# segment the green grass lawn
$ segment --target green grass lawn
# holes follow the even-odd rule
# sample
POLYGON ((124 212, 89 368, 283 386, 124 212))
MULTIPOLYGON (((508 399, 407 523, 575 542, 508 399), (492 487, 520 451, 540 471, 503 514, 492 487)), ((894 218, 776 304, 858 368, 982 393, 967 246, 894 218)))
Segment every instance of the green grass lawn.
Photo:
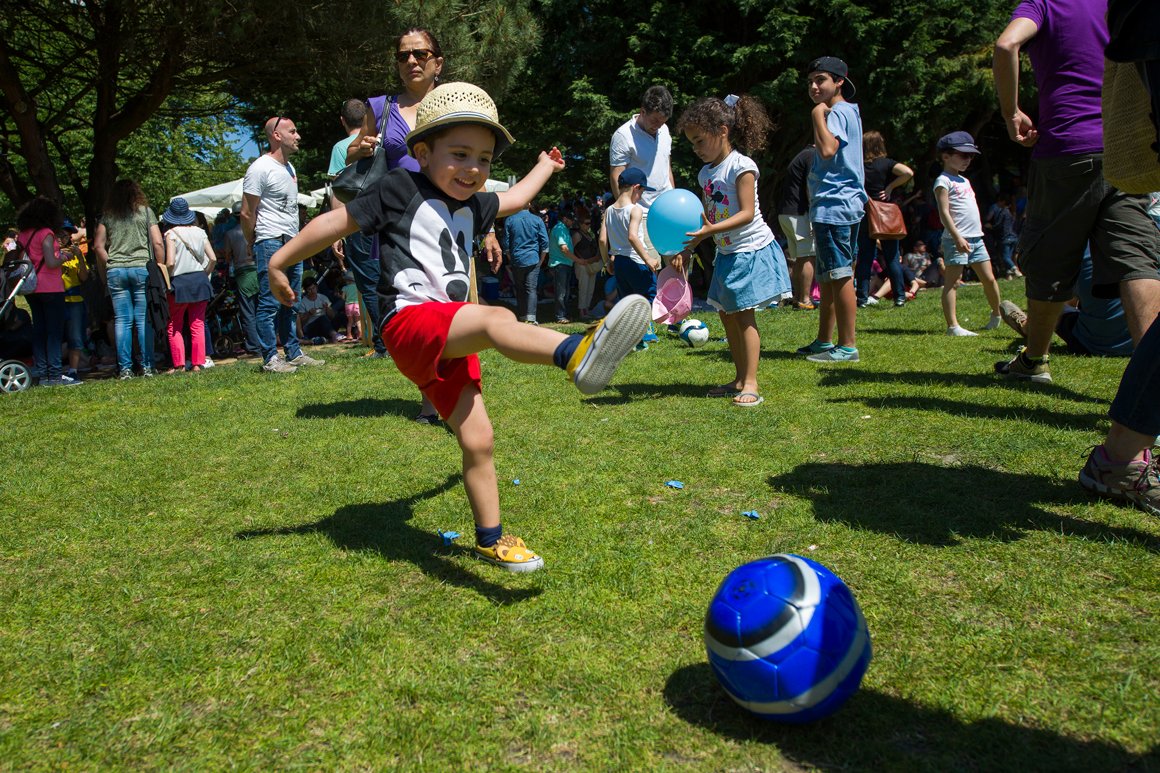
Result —
MULTIPOLYGON (((517 577, 476 561, 456 442, 445 430, 413 424, 418 392, 390 365, 335 347, 325 367, 274 377, 244 363, 192 374, 3 395, 0 404, 7 457, 0 524, 0 768, 366 769, 644 769, 1139 770, 1160 768, 1159 521, 1137 511, 1090 498, 1074 481, 1087 451, 1107 430, 1106 408, 1126 361, 1055 356, 1052 385, 1005 384, 991 375, 991 364, 1014 350, 1007 328, 968 339, 946 338, 935 292, 905 307, 860 312, 859 365, 817 366, 789 353, 813 337, 817 314, 781 310, 761 313, 763 407, 745 411, 703 393, 732 375, 719 321, 703 315, 716 339, 694 351, 671 339, 628 358, 609 391, 583 399, 556 369, 515 365, 490 352, 483 355, 487 407, 495 425, 504 525, 545 557, 545 571, 517 577), (875 656, 859 692, 832 718, 802 728, 768 724, 737 708, 713 680, 704 655, 701 620, 718 583, 735 565, 776 552, 798 552, 832 567, 856 593, 870 627, 875 656), (465 534, 444 548, 439 529, 465 534)), ((988 314, 978 286, 960 292, 961 322, 978 329, 988 314)))

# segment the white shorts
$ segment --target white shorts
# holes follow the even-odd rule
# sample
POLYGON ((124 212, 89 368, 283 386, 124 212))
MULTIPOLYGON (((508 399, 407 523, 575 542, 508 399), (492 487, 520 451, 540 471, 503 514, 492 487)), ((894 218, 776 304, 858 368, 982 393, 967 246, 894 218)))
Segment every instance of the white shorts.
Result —
POLYGON ((815 256, 816 252, 812 225, 807 215, 779 215, 779 223, 788 243, 787 250, 790 258, 795 261, 799 258, 815 256))

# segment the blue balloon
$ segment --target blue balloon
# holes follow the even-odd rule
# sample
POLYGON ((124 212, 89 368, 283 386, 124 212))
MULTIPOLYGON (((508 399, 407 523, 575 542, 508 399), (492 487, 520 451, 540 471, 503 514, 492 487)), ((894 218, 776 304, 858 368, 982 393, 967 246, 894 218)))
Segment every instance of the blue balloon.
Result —
POLYGON ((698 230, 701 226, 703 209, 700 198, 695 194, 685 189, 671 189, 660 194, 653 202, 648 211, 647 224, 648 235, 655 249, 662 255, 674 255, 682 251, 689 240, 688 233, 698 230))

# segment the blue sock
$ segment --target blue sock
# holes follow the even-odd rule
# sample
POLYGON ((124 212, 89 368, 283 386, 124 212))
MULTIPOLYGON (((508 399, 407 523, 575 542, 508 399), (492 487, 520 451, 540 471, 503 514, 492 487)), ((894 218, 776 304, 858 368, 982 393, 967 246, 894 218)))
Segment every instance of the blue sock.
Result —
POLYGON ((553 357, 553 361, 556 366, 565 370, 570 359, 584 336, 581 334, 572 334, 559 344, 554 353, 553 357))
POLYGON ((492 547, 501 537, 503 532, 502 524, 495 527, 486 528, 477 526, 475 529, 476 535, 476 543, 481 547, 492 547))

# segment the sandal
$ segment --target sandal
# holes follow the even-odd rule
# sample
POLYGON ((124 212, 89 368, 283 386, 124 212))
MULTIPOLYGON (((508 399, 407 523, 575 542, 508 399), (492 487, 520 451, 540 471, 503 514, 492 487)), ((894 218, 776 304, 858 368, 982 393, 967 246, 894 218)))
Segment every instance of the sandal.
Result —
POLYGON ((708 390, 706 397, 711 398, 734 397, 740 394, 739 390, 732 384, 722 384, 708 390))
POLYGON ((764 398, 755 392, 739 392, 733 399, 733 405, 744 408, 749 408, 759 406, 764 402, 764 398), (739 398, 748 398, 755 398, 751 400, 742 400, 739 398))

